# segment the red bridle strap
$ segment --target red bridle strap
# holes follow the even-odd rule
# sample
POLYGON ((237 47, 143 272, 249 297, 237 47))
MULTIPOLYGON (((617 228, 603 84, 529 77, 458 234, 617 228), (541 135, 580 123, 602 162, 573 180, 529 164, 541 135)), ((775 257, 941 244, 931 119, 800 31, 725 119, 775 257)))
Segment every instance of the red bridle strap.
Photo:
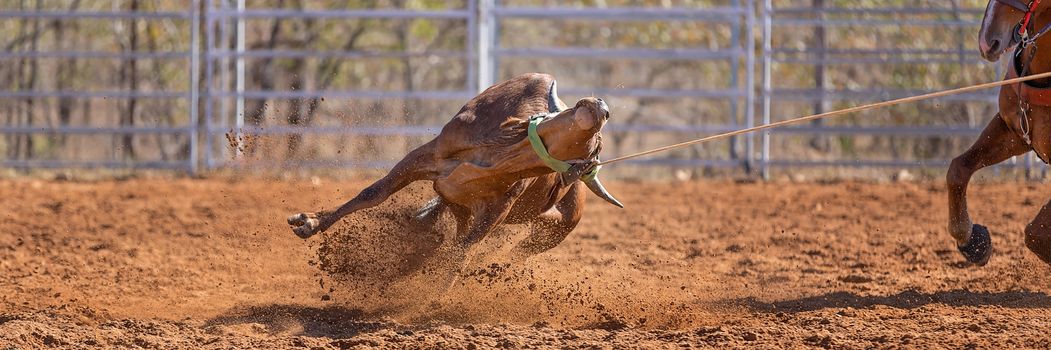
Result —
POLYGON ((1033 15, 1036 9, 1040 2, 1040 0, 1033 0, 1028 7, 1020 26, 1018 34, 1023 36, 1026 32, 1033 15))

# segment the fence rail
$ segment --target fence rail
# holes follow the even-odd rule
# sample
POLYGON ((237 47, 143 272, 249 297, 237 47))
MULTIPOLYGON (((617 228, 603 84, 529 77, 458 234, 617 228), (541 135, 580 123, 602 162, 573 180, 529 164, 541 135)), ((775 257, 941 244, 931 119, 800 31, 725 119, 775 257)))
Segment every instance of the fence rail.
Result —
MULTIPOLYGON (((163 60, 184 62, 183 71, 188 80, 184 90, 179 91, 166 88, 152 89, 101 90, 97 91, 53 89, 47 90, 0 90, 0 104, 14 100, 36 101, 50 99, 102 100, 115 99, 126 101, 150 100, 157 101, 180 101, 190 106, 197 105, 200 92, 197 80, 199 74, 198 54, 199 24, 200 14, 194 0, 183 11, 34 11, 28 10, 16 11, 0 10, 0 19, 74 21, 79 20, 130 20, 150 22, 173 21, 184 23, 189 29, 185 46, 169 51, 154 51, 150 52, 134 51, 69 50, 37 51, 35 46, 29 51, 0 51, 0 60, 81 59, 107 59, 125 62, 136 60, 163 60)), ((123 125, 117 126, 31 125, 12 125, 13 116, 6 116, 7 125, 0 126, 0 135, 32 137, 38 135, 107 135, 167 134, 188 139, 189 146, 185 158, 178 160, 86 160, 64 159, 36 159, 24 156, 12 156, 10 152, 0 159, 0 167, 11 168, 119 168, 142 169, 178 169, 193 173, 198 171, 196 134, 198 129, 196 108, 188 108, 186 123, 164 126, 141 126, 123 125)), ((29 142, 26 137, 9 143, 29 142)), ((13 148, 8 143, 6 148, 13 148)), ((12 113, 8 110, 2 113, 12 113)))
MULTIPOLYGON (((313 135, 377 137, 426 137, 440 131, 440 122, 407 118, 406 125, 291 125, 255 125, 246 120, 250 106, 263 101, 304 101, 307 105, 324 99, 361 100, 399 100, 414 104, 458 104, 497 81, 519 72, 510 60, 593 62, 616 60, 662 62, 708 62, 726 75, 720 83, 677 87, 658 86, 560 85, 562 96, 597 95, 635 99, 676 99, 727 104, 719 123, 672 111, 625 123, 615 119, 609 128, 612 133, 693 135, 735 130, 811 112, 818 113, 846 104, 895 98, 950 87, 894 83, 845 86, 835 75, 857 74, 858 69, 900 69, 902 80, 918 80, 903 67, 973 67, 988 73, 963 79, 990 81, 1002 76, 999 66, 981 62, 967 38, 978 26, 983 10, 976 6, 937 7, 905 6, 846 8, 826 5, 824 0, 810 0, 811 6, 776 6, 772 0, 735 0, 724 6, 667 8, 649 7, 517 7, 490 0, 468 0, 461 9, 300 9, 248 7, 244 0, 194 0, 185 11, 68 11, 0 10, 0 18, 22 20, 85 20, 182 21, 190 28, 180 48, 159 51, 47 50, 0 50, 0 60, 90 59, 95 60, 171 60, 185 63, 186 89, 88 90, 69 89, 0 90, 0 104, 7 100, 84 99, 130 99, 174 101, 188 105, 183 123, 155 126, 2 125, 0 136, 32 135, 163 134, 186 138, 186 154, 179 160, 121 160, 35 159, 8 154, 0 160, 0 166, 18 168, 107 167, 181 169, 192 172, 223 167, 267 166, 236 162, 246 135, 313 135), (353 88, 293 89, 251 86, 249 74, 261 60, 425 60, 462 65, 465 71, 453 88, 409 87, 402 89, 353 88), (252 23, 287 20, 332 21, 388 20, 399 21, 452 21, 464 34, 457 47, 395 50, 310 47, 295 49, 247 44, 261 41, 262 30, 248 30, 252 23), (599 47, 554 41, 523 44, 510 41, 504 31, 518 21, 542 21, 546 23, 602 23, 614 27, 621 23, 693 23, 717 32, 725 29, 727 37, 719 43, 681 47, 599 47), (934 45, 917 47, 882 46, 879 31, 896 27, 914 27, 934 45), (872 35, 871 45, 841 45, 848 35, 872 35), (808 84, 781 84, 787 75, 808 84), (224 137, 239 145, 231 148, 222 146, 224 137), (949 44, 939 36, 961 39, 949 44)), ((983 125, 945 121, 932 126, 864 126, 821 123, 773 130, 728 141, 725 155, 712 158, 672 156, 634 161, 641 166, 710 167, 738 168, 768 174, 775 167, 901 167, 946 165, 947 159, 885 160, 863 158, 797 159, 778 152, 782 145, 802 137, 817 140, 837 136, 974 137, 983 125)), ((317 166, 388 167, 391 161, 363 159, 321 159, 314 161, 274 161, 273 166, 317 166)), ((952 96, 936 102, 987 110, 996 106, 995 91, 952 96)), ((1032 167, 1031 158, 1010 165, 1032 167)), ((628 152, 614 147, 606 152, 628 152)))

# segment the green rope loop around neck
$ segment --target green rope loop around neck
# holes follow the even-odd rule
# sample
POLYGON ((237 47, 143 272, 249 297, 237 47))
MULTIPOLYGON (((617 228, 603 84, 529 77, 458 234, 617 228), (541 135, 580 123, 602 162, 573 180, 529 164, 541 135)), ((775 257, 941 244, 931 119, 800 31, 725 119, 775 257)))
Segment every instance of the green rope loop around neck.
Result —
MULTIPOLYGON (((556 172, 563 173, 568 172, 572 165, 567 162, 557 159, 550 155, 545 146, 537 131, 537 126, 544 121, 555 114, 540 114, 534 116, 529 119, 529 123, 527 131, 527 137, 533 150, 542 161, 550 168, 556 172)), ((601 166, 595 166, 593 170, 583 176, 582 179, 586 180, 591 180, 597 176, 601 166)), ((600 160, 596 157, 595 161, 598 162, 600 160)))

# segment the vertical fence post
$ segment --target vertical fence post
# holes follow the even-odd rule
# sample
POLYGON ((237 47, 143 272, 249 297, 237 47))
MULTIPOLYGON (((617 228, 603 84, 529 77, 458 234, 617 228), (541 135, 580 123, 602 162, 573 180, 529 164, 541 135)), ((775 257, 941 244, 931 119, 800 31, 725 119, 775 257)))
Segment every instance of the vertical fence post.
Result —
MULTIPOLYGON (((220 5, 217 11, 223 14, 217 16, 218 33, 217 34, 217 42, 215 48, 222 53, 221 58, 216 57, 219 78, 218 87, 213 90, 214 93, 212 97, 218 100, 219 110, 216 117, 217 124, 220 132, 224 132, 230 128, 230 100, 227 95, 231 90, 232 82, 230 68, 230 56, 229 54, 231 46, 230 13, 230 0, 218 0, 220 5)), ((229 159, 226 153, 230 147, 218 147, 223 158, 220 159, 229 159)), ((212 130, 213 133, 217 130, 212 130)))
POLYGON ((244 15, 246 7, 245 0, 237 0, 237 11, 236 58, 236 103, 235 107, 236 125, 236 139, 235 156, 239 158, 242 152, 243 131, 245 114, 245 100, 244 96, 245 86, 245 60, 244 53, 246 50, 246 23, 244 15))
MULTIPOLYGON (((755 0, 746 0, 746 33, 744 37, 746 42, 745 87, 745 127, 748 128, 755 126, 755 120, 754 116, 755 112, 755 41, 754 35, 755 17, 755 0)), ((754 164, 755 142, 754 133, 748 133, 745 137, 745 170, 750 173, 754 171, 754 164)))
POLYGON ((193 0, 191 6, 192 19, 191 24, 190 57, 190 100, 188 104, 189 112, 189 153, 188 157, 189 167, 188 171, 191 175, 195 175, 198 171, 199 157, 198 158, 199 134, 198 130, 199 124, 199 115, 200 83, 199 79, 200 71, 200 38, 201 10, 201 0, 193 0))
POLYGON ((205 60, 204 85, 203 93, 204 113, 203 129, 204 133, 204 149, 202 153, 204 158, 204 166, 206 170, 213 168, 213 163, 211 158, 212 148, 212 139, 213 103, 212 90, 214 86, 213 82, 214 62, 211 56, 211 51, 215 44, 214 19, 210 13, 213 7, 213 0, 207 0, 203 9, 205 41, 202 54, 205 60))
POLYGON ((468 0, 467 5, 467 18, 466 22, 467 36, 465 46, 467 60, 466 65, 466 83, 465 90, 474 92, 479 91, 478 65, 481 57, 481 52, 478 47, 478 40, 479 26, 478 22, 479 14, 478 0, 468 0))
MULTIPOLYGON (((827 42, 826 27, 822 24, 818 24, 813 27, 814 43, 817 59, 814 66, 814 83, 818 98, 814 103, 812 107, 812 114, 818 114, 823 113, 829 109, 828 100, 826 94, 827 89, 826 82, 827 42)), ((819 134, 815 134, 811 140, 811 147, 816 148, 822 151, 828 151, 828 138, 819 134)), ((825 20, 825 5, 824 0, 812 0, 812 7, 820 20, 825 20)), ((816 127, 820 127, 825 124, 823 119, 817 119, 810 124, 816 127)))
MULTIPOLYGON (((771 36, 772 26, 772 0, 764 0, 763 13, 763 83, 762 81, 763 124, 769 124, 771 121, 771 104, 772 82, 771 72, 772 56, 772 40, 771 36)), ((764 130, 762 134, 761 160, 760 158, 761 174, 763 179, 770 180, 769 164, 770 160, 770 131, 764 130)))
MULTIPOLYGON (((729 61, 730 65, 730 81, 728 85, 728 89, 736 89, 740 91, 741 84, 740 82, 741 54, 730 55, 729 61)), ((743 50, 744 46, 741 42, 742 33, 742 16, 736 16, 731 24, 731 35, 730 42, 733 48, 739 49, 743 50)), ((740 127, 739 120, 739 115, 740 105, 744 100, 738 95, 733 98, 730 107, 730 126, 736 129, 740 127)), ((738 155, 738 143, 741 138, 737 137, 730 137, 728 144, 728 159, 736 159, 738 155)), ((732 5, 737 9, 742 9, 743 7, 740 0, 735 0, 732 5)))
POLYGON ((499 51, 501 46, 500 43, 500 27, 500 18, 496 15, 495 10, 501 6, 500 0, 492 0, 491 5, 487 14, 490 18, 489 23, 489 30, 491 34, 489 37, 489 53, 491 62, 489 75, 490 79, 489 84, 488 84, 479 88, 485 89, 490 85, 494 84, 500 79, 499 74, 499 69, 501 64, 499 51))
POLYGON ((476 22, 477 28, 477 53, 478 63, 476 66, 477 72, 476 91, 480 92, 494 83, 495 61, 492 43, 496 40, 495 23, 496 18, 492 14, 492 10, 495 5, 495 0, 477 0, 477 18, 476 22))

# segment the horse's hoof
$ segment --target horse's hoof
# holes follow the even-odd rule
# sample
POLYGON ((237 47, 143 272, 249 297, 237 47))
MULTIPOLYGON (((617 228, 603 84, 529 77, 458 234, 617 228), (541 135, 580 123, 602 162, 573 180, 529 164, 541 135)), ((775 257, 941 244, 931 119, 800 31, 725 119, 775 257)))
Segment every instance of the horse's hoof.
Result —
POLYGON ((983 266, 987 264, 992 252, 992 247, 991 238, 988 229, 981 225, 973 224, 972 229, 971 236, 967 244, 958 247, 958 249, 968 262, 978 266, 983 266))

